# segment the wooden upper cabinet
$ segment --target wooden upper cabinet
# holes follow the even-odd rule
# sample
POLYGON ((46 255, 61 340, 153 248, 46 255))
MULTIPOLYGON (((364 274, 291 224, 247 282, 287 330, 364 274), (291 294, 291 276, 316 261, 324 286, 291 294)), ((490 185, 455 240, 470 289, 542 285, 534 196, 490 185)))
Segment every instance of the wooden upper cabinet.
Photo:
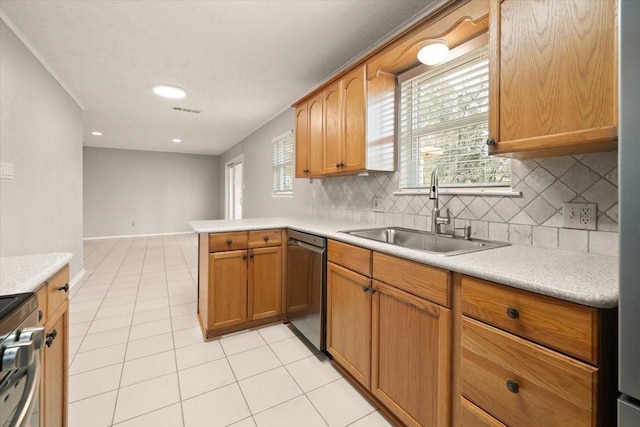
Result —
POLYGON ((365 170, 366 120, 367 108, 365 67, 363 66, 348 73, 342 80, 342 104, 343 112, 342 116, 343 120, 341 168, 342 172, 365 170))
POLYGON ((617 145, 617 45, 616 0, 544 0, 540 1, 490 0, 490 90, 489 141, 490 154, 511 154, 518 158, 554 156, 615 149, 617 145))
POLYGON ((302 178, 307 177, 309 170, 309 134, 308 105, 307 103, 303 103, 296 108, 296 153, 295 176, 298 178, 302 178))
POLYGON ((322 175, 324 132, 323 123, 323 105, 322 92, 308 100, 308 124, 309 128, 308 139, 308 176, 318 176, 322 175))
POLYGON ((324 153, 323 174, 329 174, 336 173, 341 171, 342 157, 342 115, 343 111, 342 106, 342 82, 341 80, 328 87, 323 91, 324 111, 323 121, 324 129, 324 153))

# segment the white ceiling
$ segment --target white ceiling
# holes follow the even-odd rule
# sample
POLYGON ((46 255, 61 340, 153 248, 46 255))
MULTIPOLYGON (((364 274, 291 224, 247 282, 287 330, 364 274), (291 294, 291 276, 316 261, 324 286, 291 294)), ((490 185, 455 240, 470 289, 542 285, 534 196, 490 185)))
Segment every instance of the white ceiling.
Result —
POLYGON ((434 0, 369 0, 201 1, 47 1, 1 0, 0 7, 4 14, 40 55, 61 82, 83 108, 84 145, 120 148, 210 154, 220 154, 241 140, 396 28, 431 4, 434 0), (169 100, 157 97, 150 90, 157 83, 175 84, 188 90, 187 98, 180 100, 169 100), (174 111, 173 106, 203 111, 198 115, 174 111), (90 134, 95 130, 103 132, 102 138, 90 134), (182 138, 182 144, 171 143, 172 138, 182 138))

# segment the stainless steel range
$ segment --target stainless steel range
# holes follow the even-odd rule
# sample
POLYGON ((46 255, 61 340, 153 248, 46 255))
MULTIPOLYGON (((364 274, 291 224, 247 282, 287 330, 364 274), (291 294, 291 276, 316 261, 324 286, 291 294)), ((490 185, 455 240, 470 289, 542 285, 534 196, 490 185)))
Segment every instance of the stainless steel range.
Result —
POLYGON ((40 377, 40 358, 38 350, 42 347, 44 335, 44 328, 38 326, 38 309, 37 298, 35 294, 30 293, 5 296, 0 296, 0 427, 19 427, 28 426, 35 427, 39 425, 37 411, 40 377))

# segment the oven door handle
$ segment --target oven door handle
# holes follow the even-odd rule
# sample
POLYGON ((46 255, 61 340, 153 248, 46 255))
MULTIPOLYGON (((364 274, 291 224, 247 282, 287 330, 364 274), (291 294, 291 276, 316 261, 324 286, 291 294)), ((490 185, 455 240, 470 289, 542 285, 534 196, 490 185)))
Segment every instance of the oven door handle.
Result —
POLYGON ((29 391, 16 420, 17 421, 16 426, 23 427, 29 426, 30 418, 33 412, 39 390, 41 372, 40 361, 40 350, 34 355, 35 362, 29 367, 28 376, 28 380, 29 382, 27 386, 29 391))
POLYGON ((299 246, 317 253, 321 254, 325 252, 326 248, 318 247, 309 244, 296 240, 290 240, 289 243, 294 245, 299 246))

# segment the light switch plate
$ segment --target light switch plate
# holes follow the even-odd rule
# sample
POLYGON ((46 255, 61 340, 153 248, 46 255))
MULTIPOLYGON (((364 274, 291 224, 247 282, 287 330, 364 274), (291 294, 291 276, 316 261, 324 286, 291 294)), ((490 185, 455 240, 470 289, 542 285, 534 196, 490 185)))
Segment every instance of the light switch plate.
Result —
POLYGON ((14 177, 14 165, 11 163, 0 162, 0 179, 13 179, 14 177))
POLYGON ((563 227, 570 228, 588 230, 596 230, 597 214, 597 205, 592 203, 563 203, 563 227))

